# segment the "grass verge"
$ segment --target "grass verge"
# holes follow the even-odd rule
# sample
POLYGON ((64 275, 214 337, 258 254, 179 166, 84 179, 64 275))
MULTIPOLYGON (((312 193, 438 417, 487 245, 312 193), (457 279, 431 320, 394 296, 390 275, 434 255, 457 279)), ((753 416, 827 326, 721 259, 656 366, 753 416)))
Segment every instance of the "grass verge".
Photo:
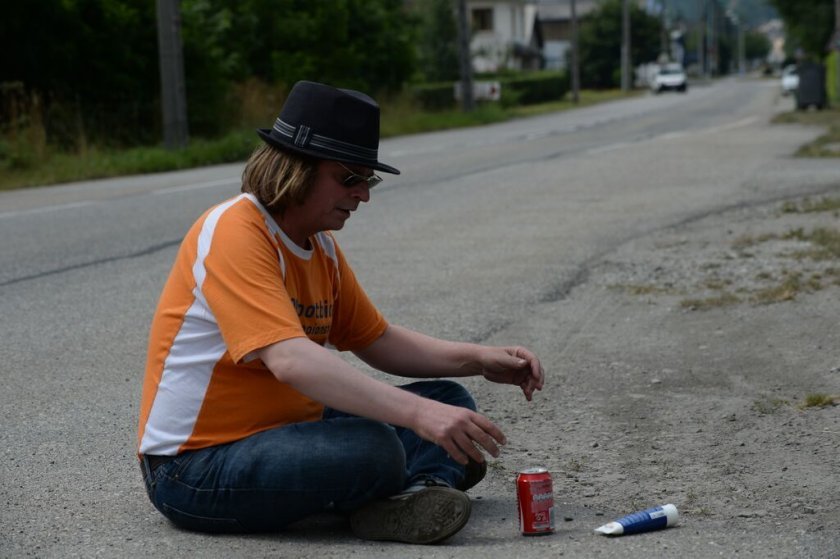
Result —
MULTIPOLYGON (((840 268, 834 265, 840 258, 840 230, 827 227, 815 227, 809 231, 803 228, 794 228, 782 233, 767 233, 755 236, 748 235, 740 236, 731 242, 732 252, 727 253, 724 261, 707 263, 700 267, 705 271, 710 271, 713 275, 702 280, 694 288, 715 293, 711 296, 688 298, 680 301, 680 307, 689 310, 706 310, 746 303, 765 305, 794 300, 801 293, 812 293, 831 286, 840 286, 840 268), (799 247, 778 247, 768 254, 765 249, 763 259, 776 259, 776 269, 758 269, 753 275, 745 274, 741 264, 754 257, 754 249, 763 242, 798 241, 799 247), (793 261, 794 265, 792 270, 784 264, 785 260, 793 261)), ((825 198, 816 202, 806 200, 784 203, 782 213, 836 212, 837 200, 825 198)), ((622 289, 632 294, 665 294, 669 291, 654 285, 645 285, 645 290, 626 288, 622 289)))
POLYGON ((817 200, 813 200, 809 196, 799 202, 793 201, 784 202, 781 208, 781 213, 797 214, 798 213, 811 213, 832 211, 835 217, 840 217, 840 198, 824 197, 817 200))
POLYGON ((797 124, 827 127, 827 132, 813 141, 800 147, 795 155, 805 157, 840 157, 840 108, 835 107, 823 110, 793 111, 779 114, 773 119, 773 123, 788 124, 797 124))
POLYGON ((237 131, 215 140, 191 140, 189 147, 181 150, 171 151, 161 146, 151 147, 140 147, 122 150, 105 150, 90 148, 79 154, 47 153, 43 160, 24 168, 0 170, 0 190, 6 190, 76 181, 183 169, 238 161, 246 158, 257 145, 254 132, 237 131))
MULTIPOLYGON (((118 176, 177 170, 210 165, 244 161, 260 142, 252 128, 232 132, 221 138, 212 140, 194 139, 185 149, 170 151, 161 146, 143 147, 121 150, 89 148, 78 154, 68 154, 49 149, 34 162, 16 167, 0 167, 0 190, 4 190, 118 176)), ((581 91, 578 104, 565 100, 535 105, 504 108, 497 104, 484 104, 468 114, 458 110, 434 112, 418 111, 407 102, 398 100, 383 105, 382 111, 381 134, 383 138, 432 131, 482 125, 598 104, 640 94, 611 91, 581 91)))
POLYGON ((840 402, 840 395, 831 395, 822 393, 808 394, 804 401, 798 406, 800 409, 804 409, 816 407, 826 407, 836 405, 840 402))

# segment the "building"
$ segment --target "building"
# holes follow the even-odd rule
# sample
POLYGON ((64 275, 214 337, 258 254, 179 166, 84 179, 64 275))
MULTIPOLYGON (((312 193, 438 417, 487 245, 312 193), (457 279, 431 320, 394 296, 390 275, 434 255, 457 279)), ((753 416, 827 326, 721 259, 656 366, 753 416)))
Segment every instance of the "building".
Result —
MULTIPOLYGON (((523 70, 548 69, 562 69, 566 67, 566 56, 571 44, 571 0, 467 0, 467 9, 472 34, 471 47, 474 72, 494 72, 504 69, 523 70)), ((598 7, 598 0, 576 0, 576 11, 578 18, 583 18, 598 7)))
MULTIPOLYGON (((549 69, 565 69, 567 62, 567 54, 571 47, 572 33, 571 0, 543 0, 537 4, 537 19, 543 41, 544 68, 549 69)), ((575 5, 576 14, 579 19, 585 17, 598 7, 597 0, 576 0, 575 5)))
POLYGON ((496 72, 503 69, 522 70, 540 69, 543 65, 542 58, 542 40, 537 23, 537 5, 534 1, 518 0, 471 0, 466 3, 472 33, 471 50, 474 72, 496 72))

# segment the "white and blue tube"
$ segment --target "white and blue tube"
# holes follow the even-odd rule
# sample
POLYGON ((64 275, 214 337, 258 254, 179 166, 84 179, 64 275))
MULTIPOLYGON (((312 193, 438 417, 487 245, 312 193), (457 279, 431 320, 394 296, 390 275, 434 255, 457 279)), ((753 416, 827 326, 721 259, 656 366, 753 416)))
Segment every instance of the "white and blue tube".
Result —
POLYGON ((595 529, 596 533, 611 536, 617 536, 650 531, 669 527, 674 525, 678 522, 679 516, 677 509, 673 504, 666 504, 630 514, 595 529))

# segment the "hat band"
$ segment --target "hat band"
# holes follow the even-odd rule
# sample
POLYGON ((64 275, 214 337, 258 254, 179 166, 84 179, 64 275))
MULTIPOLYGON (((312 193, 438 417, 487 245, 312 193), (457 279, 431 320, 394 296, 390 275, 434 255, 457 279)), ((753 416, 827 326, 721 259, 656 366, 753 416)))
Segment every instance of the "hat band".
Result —
POLYGON ((273 127, 273 131, 284 137, 294 146, 301 149, 308 148, 332 153, 339 157, 377 162, 378 157, 378 150, 364 147, 338 140, 312 132, 310 127, 303 125, 295 127, 278 118, 273 127))

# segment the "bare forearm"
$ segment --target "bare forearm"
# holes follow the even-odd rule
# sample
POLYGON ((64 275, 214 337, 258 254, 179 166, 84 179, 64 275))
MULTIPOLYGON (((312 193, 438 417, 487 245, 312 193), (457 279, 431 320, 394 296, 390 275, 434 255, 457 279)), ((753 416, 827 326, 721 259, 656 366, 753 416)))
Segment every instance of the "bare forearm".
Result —
POLYGON ((412 427, 422 399, 414 395, 365 375, 328 350, 303 338, 284 341, 282 348, 271 346, 262 351, 261 358, 280 381, 288 384, 307 396, 328 406, 349 413, 404 427, 412 427))
POLYGON ((421 378, 444 377, 463 377, 481 374, 481 367, 478 359, 480 347, 474 344, 447 341, 432 337, 395 325, 390 325, 382 337, 374 342, 371 347, 356 353, 366 362, 377 369, 390 373, 407 377, 421 378))
POLYGON ((411 429, 421 437, 441 446, 456 460, 463 464, 470 458, 477 461, 484 459, 479 446, 497 457, 499 450, 496 442, 504 444, 504 434, 488 419, 469 409, 449 405, 419 396, 368 377, 325 349, 304 338, 296 338, 271 345, 258 351, 258 355, 279 380, 292 386, 304 394, 328 406, 356 415, 411 429))
POLYGON ((532 352, 521 346, 489 346, 440 340, 399 326, 389 325, 384 334, 368 347, 357 352, 358 356, 370 365, 380 370, 400 376, 424 378, 433 377, 460 377, 480 375, 493 382, 520 386, 527 399, 531 400, 535 390, 541 390, 544 382, 544 371, 538 359, 532 352))

